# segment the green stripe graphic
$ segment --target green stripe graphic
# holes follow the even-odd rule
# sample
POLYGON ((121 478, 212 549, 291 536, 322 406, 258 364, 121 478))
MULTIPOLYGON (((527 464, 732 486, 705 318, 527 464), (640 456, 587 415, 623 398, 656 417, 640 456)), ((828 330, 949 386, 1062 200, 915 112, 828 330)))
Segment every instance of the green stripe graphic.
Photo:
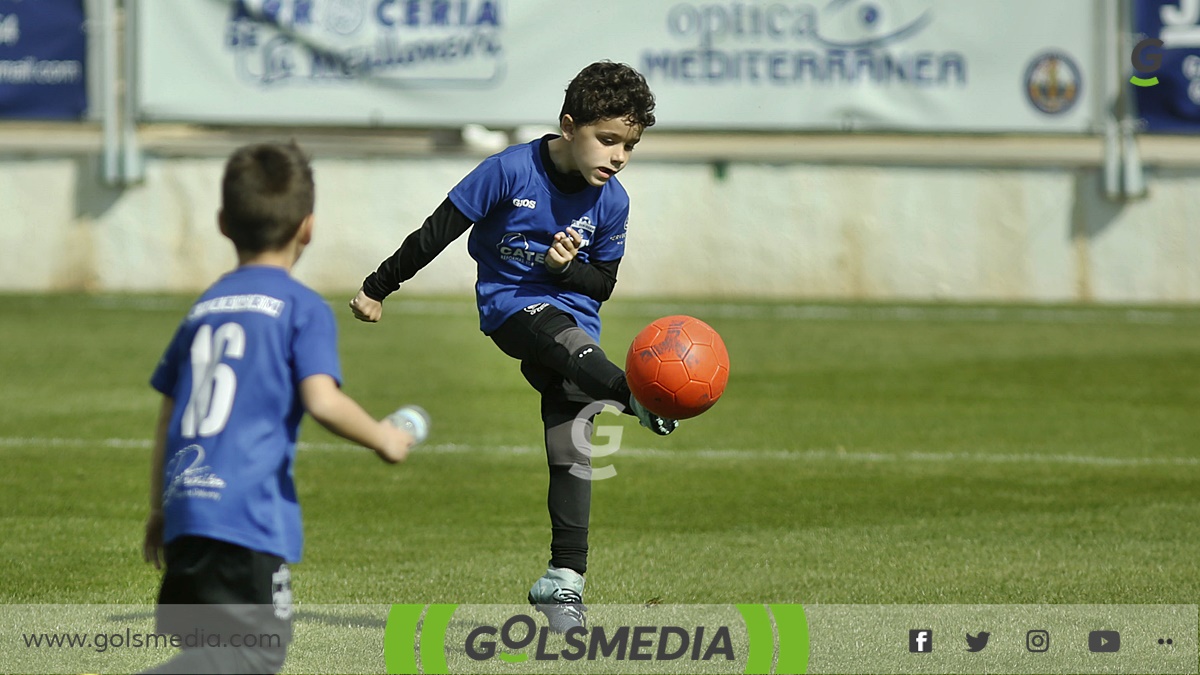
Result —
POLYGON ((429 675, 447 675, 448 669, 445 654, 445 635, 451 617, 458 606, 457 604, 433 604, 428 607, 421 630, 420 651, 421 666, 424 672, 429 675))
POLYGON ((770 605, 769 607, 774 616, 779 642, 778 662, 776 668, 776 673, 806 674, 810 647, 808 625, 803 606, 798 604, 788 604, 786 605, 770 605))
POLYGON ((389 611, 386 622, 384 638, 384 654, 387 673, 401 675, 414 675, 418 673, 415 647, 417 627, 424 604, 394 604, 389 611))
POLYGON ((748 657, 745 672, 749 675, 769 675, 771 668, 774 652, 774 638, 766 606, 761 604, 738 604, 737 608, 745 622, 749 638, 748 657))

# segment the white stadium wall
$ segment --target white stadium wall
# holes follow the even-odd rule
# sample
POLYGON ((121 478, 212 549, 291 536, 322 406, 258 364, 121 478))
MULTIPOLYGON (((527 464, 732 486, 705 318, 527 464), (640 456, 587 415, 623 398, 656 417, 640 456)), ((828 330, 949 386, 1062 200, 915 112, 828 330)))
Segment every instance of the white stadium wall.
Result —
MULTIPOLYGON (((665 162, 650 159, 633 163, 621 177, 633 200, 627 255, 621 269, 619 293, 628 296, 712 296, 734 298, 875 299, 1065 302, 1196 302, 1200 297, 1200 169, 1151 169, 1149 197, 1121 204, 1104 201, 1096 168, 970 168, 925 166, 665 162)), ((198 291, 235 263, 232 248, 215 227, 223 158, 147 158, 145 182, 119 191, 101 186, 95 158, 40 158, 0 157, 0 198, 7 207, 0 223, 0 291, 198 291)), ((318 186, 316 240, 297 268, 298 277, 324 292, 348 292, 416 227, 478 158, 477 157, 315 159, 318 186)), ((466 254, 464 236, 406 287, 420 293, 470 293, 474 266, 466 254)))

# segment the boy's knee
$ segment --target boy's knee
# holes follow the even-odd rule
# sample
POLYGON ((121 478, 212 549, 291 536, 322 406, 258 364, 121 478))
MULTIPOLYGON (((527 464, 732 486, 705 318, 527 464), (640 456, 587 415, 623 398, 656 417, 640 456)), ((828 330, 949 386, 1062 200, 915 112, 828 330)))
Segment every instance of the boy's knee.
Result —
POLYGON ((571 419, 546 428, 545 438, 548 464, 552 466, 577 466, 590 471, 590 441, 592 422, 586 417, 571 419))
POLYGON ((603 354, 598 345, 584 330, 576 326, 572 326, 563 330, 554 336, 554 342, 563 348, 573 356, 577 357, 587 349, 590 348, 597 352, 603 354))

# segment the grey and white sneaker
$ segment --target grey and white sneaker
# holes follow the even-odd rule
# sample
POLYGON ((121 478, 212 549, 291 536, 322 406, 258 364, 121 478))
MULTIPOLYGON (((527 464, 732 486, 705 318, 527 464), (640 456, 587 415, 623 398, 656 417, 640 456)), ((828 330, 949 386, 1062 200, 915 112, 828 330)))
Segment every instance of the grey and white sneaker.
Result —
POLYGON ((550 630, 557 633, 564 633, 572 627, 586 627, 586 607, 581 600, 585 582, 583 576, 570 569, 550 567, 544 576, 535 582, 528 595, 528 601, 539 612, 545 615, 548 621, 550 630))
POLYGON ((649 429, 656 434, 663 436, 668 435, 678 428, 679 424, 678 420, 662 417, 650 411, 637 401, 636 397, 630 396, 630 407, 639 420, 641 425, 649 429))

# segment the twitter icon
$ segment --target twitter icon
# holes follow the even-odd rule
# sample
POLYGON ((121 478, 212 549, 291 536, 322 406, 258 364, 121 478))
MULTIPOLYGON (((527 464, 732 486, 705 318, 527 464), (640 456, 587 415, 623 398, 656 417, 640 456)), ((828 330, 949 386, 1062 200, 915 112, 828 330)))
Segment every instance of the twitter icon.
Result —
POLYGON ((990 637, 990 632, 983 631, 973 636, 969 632, 966 636, 967 646, 967 652, 978 652, 984 649, 987 645, 990 637))

